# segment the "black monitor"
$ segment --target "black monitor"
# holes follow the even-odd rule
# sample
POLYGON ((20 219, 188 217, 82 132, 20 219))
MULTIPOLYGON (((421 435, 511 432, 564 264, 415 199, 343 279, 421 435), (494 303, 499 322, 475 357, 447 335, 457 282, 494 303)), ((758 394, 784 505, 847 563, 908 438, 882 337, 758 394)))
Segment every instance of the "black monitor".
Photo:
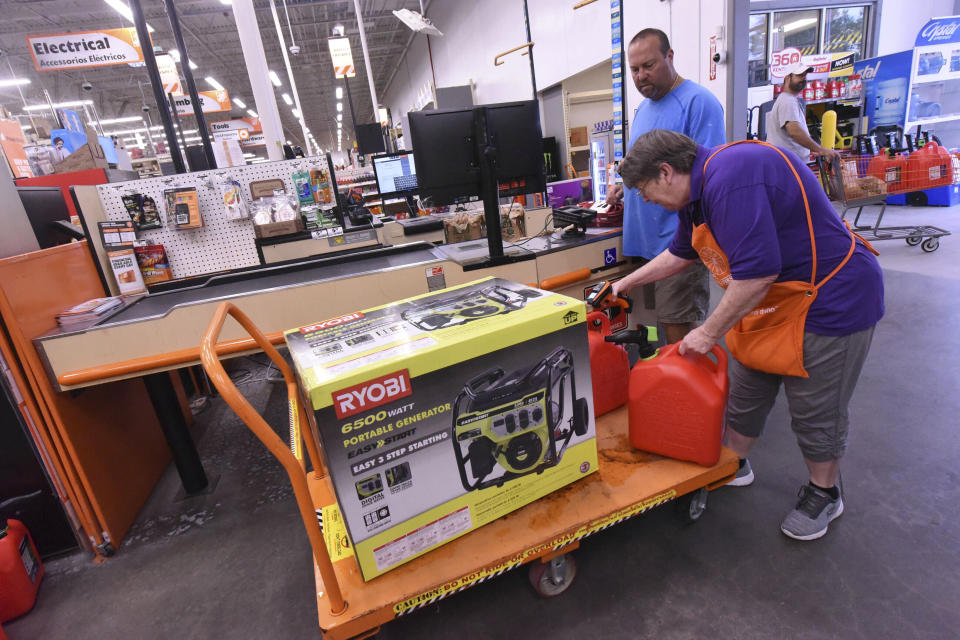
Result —
POLYGON ((384 139, 382 126, 378 123, 372 123, 370 124, 358 124, 355 128, 359 153, 363 155, 378 153, 384 153, 386 150, 384 139))
POLYGON ((59 226, 57 222, 70 221, 70 213, 60 187, 53 186, 45 187, 28 187, 18 186, 16 188, 24 207, 27 216, 41 249, 68 243, 72 240, 59 226))
POLYGON ((412 150, 388 154, 372 156, 372 161, 377 187, 381 198, 402 197, 417 192, 418 186, 414 154, 412 150))
POLYGON ((478 198, 481 190, 480 159, 476 141, 475 122, 478 109, 486 113, 486 133, 490 147, 494 148, 493 167, 499 197, 541 192, 546 188, 542 135, 538 100, 477 106, 471 109, 410 112, 408 116, 416 161, 420 194, 429 198, 428 205, 452 204, 478 198))

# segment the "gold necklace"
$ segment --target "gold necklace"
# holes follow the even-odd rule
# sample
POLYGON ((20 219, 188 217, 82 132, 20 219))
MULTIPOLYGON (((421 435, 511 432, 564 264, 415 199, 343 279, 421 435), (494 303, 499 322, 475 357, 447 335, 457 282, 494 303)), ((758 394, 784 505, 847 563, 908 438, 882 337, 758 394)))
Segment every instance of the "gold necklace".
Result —
POLYGON ((668 92, 668 93, 675 89, 679 84, 683 82, 683 78, 678 74, 673 84, 668 92))

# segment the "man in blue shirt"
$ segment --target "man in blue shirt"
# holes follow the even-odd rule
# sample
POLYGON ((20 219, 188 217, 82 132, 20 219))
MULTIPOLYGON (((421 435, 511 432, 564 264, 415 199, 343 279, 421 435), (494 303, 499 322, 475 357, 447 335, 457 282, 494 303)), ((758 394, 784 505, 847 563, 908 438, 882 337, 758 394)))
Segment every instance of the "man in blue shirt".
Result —
MULTIPOLYGON (((634 84, 645 99, 637 108, 630 130, 629 149, 641 134, 656 129, 665 129, 684 134, 706 147, 715 147, 725 142, 725 126, 722 106, 709 90, 679 76, 673 65, 674 53, 664 32, 657 29, 643 29, 630 41, 627 52, 628 61, 634 84)), ((668 343, 678 342, 692 329, 705 319, 709 304, 709 272, 697 261, 682 272, 655 284, 655 306, 668 343)), ((613 204, 622 199, 624 206, 623 250, 625 255, 639 258, 641 262, 649 261, 667 249, 677 227, 677 215, 657 204, 644 201, 635 188, 618 186, 608 191, 607 202, 613 204)))

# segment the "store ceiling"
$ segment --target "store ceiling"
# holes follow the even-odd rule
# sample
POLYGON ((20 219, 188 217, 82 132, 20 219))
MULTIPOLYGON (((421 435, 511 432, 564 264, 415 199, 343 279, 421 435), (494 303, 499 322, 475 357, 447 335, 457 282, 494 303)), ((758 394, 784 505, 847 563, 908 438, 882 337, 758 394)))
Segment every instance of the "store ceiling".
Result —
MULTIPOLYGON (((141 115, 143 103, 150 105, 154 125, 159 123, 146 69, 124 66, 36 72, 25 38, 34 35, 133 26, 103 0, 0 0, 0 50, 0 80, 13 76, 32 80, 21 88, 28 105, 44 103, 42 89, 48 90, 54 102, 93 99, 101 119, 141 115), (93 85, 89 92, 81 88, 84 81, 93 85)), ((286 0, 290 28, 284 10, 284 0, 275 0, 287 48, 291 45, 290 29, 301 52, 290 58, 308 128, 325 149, 336 149, 336 88, 344 83, 334 78, 327 41, 335 24, 343 24, 350 39, 357 75, 349 81, 358 123, 373 122, 373 112, 353 0, 286 0)), ((250 108, 255 108, 232 9, 218 0, 175 0, 188 57, 199 67, 193 72, 199 90, 211 89, 203 79, 210 75, 250 108)), ((420 0, 359 0, 377 95, 381 97, 415 34, 391 13, 398 8, 420 11, 420 0)), ((274 88, 286 138, 302 144, 300 125, 280 95, 291 90, 268 0, 253 0, 269 67, 281 77, 283 87, 274 88)), ((165 51, 176 47, 162 0, 140 0, 148 23, 154 29, 153 42, 165 51)), ((24 113, 18 87, 0 87, 0 102, 13 113, 24 113)), ((206 114, 209 121, 246 116, 246 110, 235 105, 232 112, 206 114)), ((344 150, 351 144, 350 112, 344 95, 344 150)), ((131 127, 129 123, 103 127, 118 130, 131 127)))

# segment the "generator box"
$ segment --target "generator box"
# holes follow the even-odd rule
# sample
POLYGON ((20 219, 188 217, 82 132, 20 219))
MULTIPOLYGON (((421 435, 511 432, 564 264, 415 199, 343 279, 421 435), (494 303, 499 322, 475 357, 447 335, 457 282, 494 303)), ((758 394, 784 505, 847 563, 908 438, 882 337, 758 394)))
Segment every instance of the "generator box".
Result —
POLYGON ((364 580, 375 577, 591 473, 598 468, 585 306, 583 301, 501 279, 489 278, 364 311, 356 312, 285 332, 285 337, 301 383, 315 414, 324 457, 343 521, 364 580))

